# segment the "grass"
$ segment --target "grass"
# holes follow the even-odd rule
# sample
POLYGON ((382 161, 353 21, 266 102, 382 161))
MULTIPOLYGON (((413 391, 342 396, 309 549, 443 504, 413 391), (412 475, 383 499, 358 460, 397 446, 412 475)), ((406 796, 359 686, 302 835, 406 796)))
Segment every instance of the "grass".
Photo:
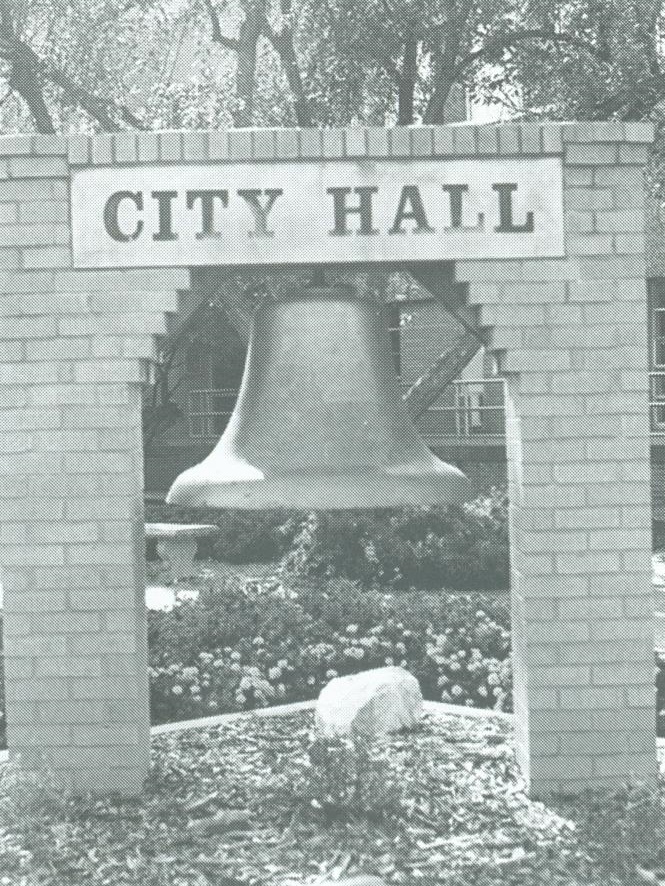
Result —
POLYGON ((154 736, 151 771, 144 797, 138 801, 78 799, 26 785, 11 765, 0 769, 0 885, 5 886, 139 886, 239 886, 243 884, 294 886, 360 873, 377 874, 388 884, 443 884, 447 886, 609 886, 636 883, 635 864, 653 864, 663 834, 660 797, 634 787, 609 798, 589 797, 579 802, 549 806, 528 800, 516 770, 509 726, 503 719, 428 714, 419 730, 358 749, 343 741, 311 744, 312 711, 272 717, 244 716, 220 726, 154 736))

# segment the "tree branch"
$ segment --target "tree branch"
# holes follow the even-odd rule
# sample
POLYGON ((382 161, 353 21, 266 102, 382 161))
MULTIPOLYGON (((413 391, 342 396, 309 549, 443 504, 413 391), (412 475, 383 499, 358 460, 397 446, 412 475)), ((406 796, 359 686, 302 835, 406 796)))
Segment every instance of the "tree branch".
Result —
POLYGON ((55 134, 55 128, 51 114, 45 102, 39 68, 29 53, 25 51, 24 45, 18 43, 11 59, 11 70, 7 85, 20 96, 26 104, 33 118, 37 132, 44 134, 55 134))
POLYGON ((428 103, 424 117, 424 122, 438 124, 443 123, 445 106, 450 91, 459 76, 456 72, 456 65, 462 39, 473 5, 473 0, 466 0, 454 9, 454 13, 447 17, 443 30, 443 40, 438 42, 433 49, 434 71, 434 84, 431 97, 428 103))
POLYGON ((212 0, 203 0, 204 5, 208 13, 211 25, 211 37, 212 41, 221 45, 229 49, 237 51, 239 47, 239 42, 237 39, 228 37, 222 33, 218 15, 213 5, 212 0))
MULTIPOLYGON (((661 78, 661 71, 659 51, 656 47, 657 35, 657 26, 661 11, 662 3, 660 2, 654 4, 651 15, 648 20, 640 24, 636 30, 636 38, 643 47, 649 70, 650 75, 656 79, 661 78)), ((639 16, 639 10, 637 7, 636 12, 639 16)))
POLYGON ((479 48, 467 53, 458 60, 457 56, 463 22, 454 21, 453 34, 446 39, 444 52, 439 51, 436 55, 439 71, 436 84, 425 115, 425 123, 439 123, 443 121, 443 111, 448 94, 454 83, 459 82, 465 70, 478 60, 485 57, 491 58, 495 54, 528 40, 539 40, 557 44, 566 44, 582 50, 602 61, 602 53, 593 44, 565 32, 558 32, 544 28, 532 28, 487 38, 479 48), (456 59, 451 58, 453 51, 456 59))
POLYGON ((602 61, 602 53, 591 43, 564 32, 556 32, 545 29, 528 29, 487 39, 478 49, 468 53, 455 64, 454 72, 457 78, 472 64, 484 56, 490 56, 504 49, 508 49, 517 44, 526 40, 542 40, 555 43, 564 43, 585 51, 602 61))
POLYGON ((242 104, 234 115, 234 122, 236 126, 249 126, 253 124, 256 87, 255 83, 258 53, 257 49, 259 40, 264 32, 266 22, 265 5, 265 0, 247 0, 244 4, 245 16, 240 26, 238 40, 238 57, 236 73, 236 96, 242 104))
POLYGON ((56 132, 43 95, 43 82, 47 81, 60 88, 68 97, 96 120, 105 131, 114 131, 120 129, 115 115, 123 122, 137 129, 145 128, 141 121, 127 107, 97 96, 82 87, 62 69, 54 67, 43 60, 32 48, 15 33, 13 22, 4 3, 0 13, 0 56, 12 66, 8 85, 27 103, 39 132, 51 134, 56 132))
POLYGON ((6 58, 10 65, 8 84, 10 90, 17 93, 28 106, 38 132, 46 134, 55 134, 55 129, 51 115, 44 98, 39 60, 17 36, 15 22, 9 5, 4 1, 0 7, 0 51, 6 49, 6 58))
POLYGON ((130 109, 111 100, 102 98, 93 94, 78 84, 63 70, 50 68, 43 61, 39 60, 42 70, 42 76, 50 82, 63 90, 66 95, 98 122, 104 131, 111 132, 120 129, 115 113, 121 121, 136 129, 146 129, 145 124, 132 113, 130 109))

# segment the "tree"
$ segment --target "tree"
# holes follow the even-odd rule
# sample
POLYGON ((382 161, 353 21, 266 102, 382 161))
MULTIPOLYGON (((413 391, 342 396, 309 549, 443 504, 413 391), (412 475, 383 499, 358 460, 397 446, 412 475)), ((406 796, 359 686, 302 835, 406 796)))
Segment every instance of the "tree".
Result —
POLYGON ((564 31, 582 44, 594 47, 590 53, 579 53, 575 42, 530 41, 513 47, 506 52, 499 67, 486 67, 474 81, 474 89, 480 97, 501 102, 506 101, 506 84, 520 84, 519 111, 522 116, 533 119, 620 120, 628 121, 650 119, 656 124, 656 139, 647 169, 647 182, 650 189, 661 201, 665 200, 665 50, 663 36, 665 25, 665 3, 661 0, 570 0, 564 4, 551 4, 544 0, 538 0, 539 14, 546 25, 564 31))
MULTIPOLYGON (((641 120, 649 117, 665 96, 665 75, 662 37, 664 6, 662 0, 572 0, 564 4, 552 4, 539 0, 533 6, 546 26, 568 33, 576 42, 539 41, 512 48, 504 56, 499 78, 520 81, 524 114, 551 119, 609 120, 641 120), (577 51, 577 45, 592 46, 592 51, 585 53, 577 51)), ((490 83, 490 94, 497 87, 490 83)))
POLYGON ((0 0, 0 49, 6 90, 3 103, 17 97, 21 102, 13 109, 14 127, 27 129, 26 108, 36 131, 47 133, 81 128, 87 122, 96 128, 108 131, 124 127, 143 128, 143 123, 124 100, 118 77, 121 63, 118 57, 136 23, 141 4, 127 0, 122 5, 102 0, 65 2, 60 0, 0 0), (109 41, 105 50, 104 40, 109 41))
MULTIPOLYGON (((480 70, 499 72, 483 81, 485 92, 493 96, 501 84, 518 72, 525 82, 546 90, 549 78, 535 79, 539 64, 557 62, 563 78, 592 64, 602 66, 608 54, 618 54, 619 39, 631 7, 633 44, 647 55, 652 86, 659 79, 660 54, 653 38, 654 0, 615 0, 601 8, 597 0, 546 3, 540 0, 275 0, 6 0, 0 0, 0 47, 7 101, 19 102, 13 111, 14 124, 47 132, 86 128, 107 130, 172 125, 179 116, 208 125, 296 124, 301 126, 361 123, 443 123, 450 93, 458 84, 473 88, 480 70), (186 53, 189 65, 173 64, 173 57, 186 53)), ((618 62, 629 90, 631 68, 618 62)))

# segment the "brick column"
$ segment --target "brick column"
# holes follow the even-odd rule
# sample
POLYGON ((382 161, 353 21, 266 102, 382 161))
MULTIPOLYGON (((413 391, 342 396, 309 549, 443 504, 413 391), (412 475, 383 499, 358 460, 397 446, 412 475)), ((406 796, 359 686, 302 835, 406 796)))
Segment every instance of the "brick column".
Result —
POLYGON ((23 137, 0 139, 0 322, 0 561, 2 565, 6 711, 10 752, 21 756, 23 766, 51 770, 57 781, 76 790, 95 789, 137 793, 146 774, 149 750, 147 652, 144 580, 143 481, 140 386, 154 351, 154 335, 165 331, 165 312, 177 310, 176 288, 187 284, 187 273, 135 271, 81 272, 70 270, 67 146, 62 140, 23 137))
POLYGON ((457 262, 457 280, 469 282, 469 300, 479 306, 482 325, 491 327, 490 341, 507 381, 507 437, 509 476, 515 702, 518 756, 534 794, 616 784, 630 777, 655 779, 654 633, 650 567, 650 524, 647 313, 644 254, 644 190, 642 174, 651 128, 640 124, 573 124, 527 128, 534 152, 563 154, 566 259, 545 261, 457 262))

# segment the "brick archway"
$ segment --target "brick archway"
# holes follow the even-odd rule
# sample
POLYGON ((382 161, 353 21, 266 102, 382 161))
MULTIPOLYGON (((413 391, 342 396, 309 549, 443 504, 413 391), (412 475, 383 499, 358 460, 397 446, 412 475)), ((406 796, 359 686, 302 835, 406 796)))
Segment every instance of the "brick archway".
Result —
POLYGON ((508 383, 508 429, 516 711, 518 754, 534 793, 619 782, 630 774, 653 779, 656 770, 650 546, 647 331, 642 174, 652 128, 642 124, 550 124, 312 131, 269 130, 199 133, 122 133, 111 136, 0 138, 0 361, 3 484, 0 490, 0 560, 2 564, 8 741, 27 767, 48 766, 73 788, 138 792, 148 767, 149 737, 145 611, 143 595, 143 518, 139 391, 168 314, 177 310, 177 290, 187 286, 188 273, 169 269, 77 270, 72 266, 69 184, 72 168, 150 164, 222 163, 236 160, 539 157, 563 158, 565 257, 552 259, 474 259, 455 262, 456 280, 465 283, 508 383))

